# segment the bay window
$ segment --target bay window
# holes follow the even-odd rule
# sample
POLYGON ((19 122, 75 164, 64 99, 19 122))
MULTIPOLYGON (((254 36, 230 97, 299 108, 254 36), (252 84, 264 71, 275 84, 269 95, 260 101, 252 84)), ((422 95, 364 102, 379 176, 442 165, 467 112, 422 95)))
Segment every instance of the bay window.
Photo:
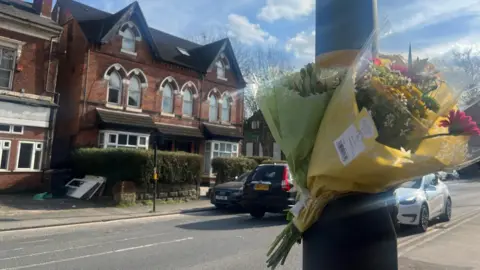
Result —
POLYGON ((35 171, 39 171, 41 168, 41 164, 43 148, 43 143, 38 142, 20 141, 19 144, 17 158, 17 164, 16 169, 18 170, 35 171))
POLYGON ((212 173, 211 162, 213 158, 220 157, 238 157, 238 143, 229 142, 223 141, 207 141, 206 144, 205 149, 204 168, 204 172, 209 175, 213 174, 212 173))
POLYGON ((120 148, 141 149, 148 149, 148 144, 149 134, 135 133, 115 131, 100 131, 98 138, 98 146, 101 148, 120 148))

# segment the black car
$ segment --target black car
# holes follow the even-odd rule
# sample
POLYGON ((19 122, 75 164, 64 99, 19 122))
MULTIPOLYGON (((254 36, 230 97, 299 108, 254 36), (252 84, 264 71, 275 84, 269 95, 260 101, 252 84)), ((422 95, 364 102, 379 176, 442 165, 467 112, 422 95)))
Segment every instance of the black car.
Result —
POLYGON ((239 203, 242 197, 243 190, 244 184, 250 172, 247 172, 237 177, 232 181, 220 184, 212 188, 210 192, 210 197, 211 203, 215 205, 218 208, 224 208, 234 206, 239 206, 239 203))
POLYGON ((264 164, 257 166, 253 172, 247 177, 244 187, 241 204, 250 214, 253 218, 262 218, 266 212, 275 213, 284 213, 296 203, 296 192, 293 186, 293 181, 287 164, 278 163, 280 164, 264 164))

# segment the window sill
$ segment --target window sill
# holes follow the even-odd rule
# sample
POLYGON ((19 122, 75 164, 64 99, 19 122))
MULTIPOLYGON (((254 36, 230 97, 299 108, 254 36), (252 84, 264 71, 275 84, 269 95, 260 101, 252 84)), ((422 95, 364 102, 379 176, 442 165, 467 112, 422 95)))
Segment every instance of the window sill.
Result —
POLYGON ((123 110, 123 106, 118 105, 114 104, 107 103, 104 105, 108 108, 114 109, 123 110))
POLYGON ((217 77, 217 79, 224 81, 228 81, 228 79, 224 77, 217 77))
POLYGON ((27 169, 15 169, 17 170, 13 170, 13 172, 41 172, 41 170, 27 169))
POLYGON ((175 115, 176 114, 172 113, 161 112, 161 116, 171 117, 175 117, 175 115))
POLYGON ((189 115, 182 115, 182 118, 187 119, 194 119, 194 117, 189 115))
POLYGON ((122 49, 121 48, 121 52, 125 54, 132 55, 130 56, 135 56, 135 57, 138 55, 136 54, 138 53, 129 51, 122 49))
POLYGON ((141 113, 142 113, 142 109, 141 108, 137 108, 127 107, 125 108, 126 110, 127 111, 141 113))

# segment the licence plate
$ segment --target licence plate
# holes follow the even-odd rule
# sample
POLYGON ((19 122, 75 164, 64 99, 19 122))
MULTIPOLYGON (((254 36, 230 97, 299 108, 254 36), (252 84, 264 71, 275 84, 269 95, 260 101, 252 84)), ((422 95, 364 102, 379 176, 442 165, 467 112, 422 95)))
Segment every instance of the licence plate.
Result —
POLYGON ((264 184, 255 184, 254 189, 260 191, 268 191, 270 187, 270 185, 264 184))
POLYGON ((215 198, 217 200, 227 200, 228 199, 227 196, 222 196, 216 195, 215 198))

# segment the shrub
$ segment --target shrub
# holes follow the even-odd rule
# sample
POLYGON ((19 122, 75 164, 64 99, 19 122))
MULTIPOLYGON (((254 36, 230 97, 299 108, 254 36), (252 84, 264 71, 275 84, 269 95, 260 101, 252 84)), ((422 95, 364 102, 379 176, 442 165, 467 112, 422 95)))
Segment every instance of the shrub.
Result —
POLYGON ((253 156, 247 156, 246 158, 252 159, 256 161, 258 163, 256 164, 261 164, 265 161, 267 160, 271 160, 272 159, 271 157, 267 157, 253 156))
POLYGON ((263 164, 275 164, 273 163, 279 164, 283 164, 288 162, 284 160, 266 160, 261 163, 263 164))
MULTIPOLYGON (((153 151, 149 150, 123 149, 116 149, 82 148, 74 151, 72 155, 73 165, 73 169, 75 176, 80 177, 87 175, 92 175, 103 176, 107 178, 107 191, 111 191, 112 187, 118 182, 123 181, 131 181, 140 187, 146 187, 153 177, 153 151)), ((157 160, 158 168, 159 183, 172 184, 198 184, 200 177, 202 165, 202 156, 183 152, 168 152, 158 151, 157 160)))
POLYGON ((258 165, 256 161, 252 159, 243 157, 236 157, 234 158, 214 158, 212 161, 212 166, 213 172, 217 174, 216 177, 216 184, 220 184, 226 182, 235 177, 248 171, 252 170, 258 165))

